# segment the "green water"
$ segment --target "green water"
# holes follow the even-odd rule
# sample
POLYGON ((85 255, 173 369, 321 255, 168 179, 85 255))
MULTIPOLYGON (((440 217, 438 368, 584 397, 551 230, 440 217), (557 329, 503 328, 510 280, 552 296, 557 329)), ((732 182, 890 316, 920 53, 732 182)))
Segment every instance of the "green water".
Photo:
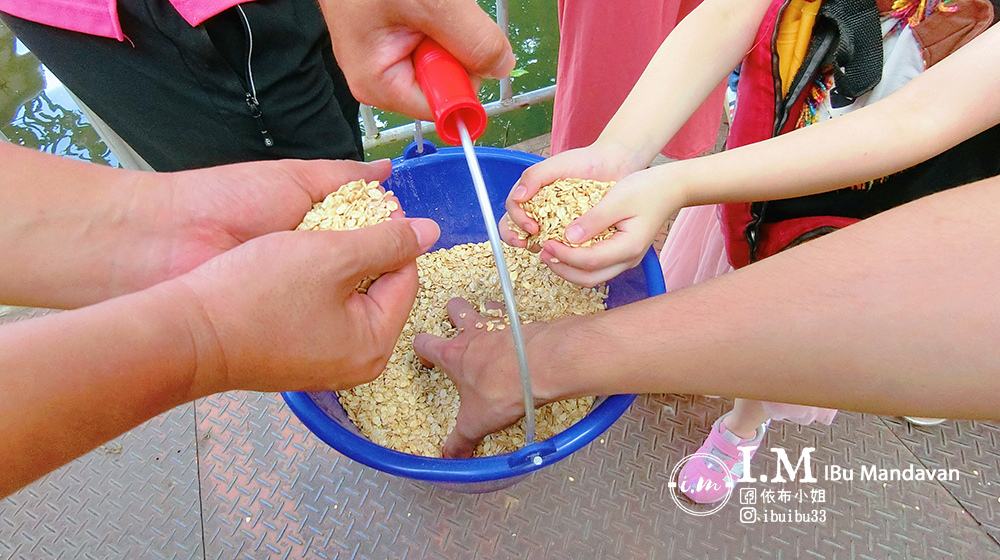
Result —
POLYGON ((95 131, 86 121, 76 105, 63 88, 47 84, 46 72, 36 57, 19 46, 11 32, 0 21, 0 134, 11 142, 38 150, 108 165, 117 165, 117 161, 95 131))
MULTIPOLYGON (((107 165, 117 165, 117 161, 55 77, 0 23, 0 134, 15 143, 43 151, 107 165)), ((554 84, 558 44, 558 32, 555 0, 525 0, 509 2, 510 40, 518 61, 519 76, 513 79, 512 89, 515 95, 554 84)), ((479 143, 488 146, 504 147, 550 132, 553 103, 549 101, 493 117, 479 143)), ((375 109, 380 130, 412 122, 408 117, 375 109)), ((365 154, 368 159, 399 156, 407 142, 398 142, 370 150, 365 154)), ((501 99, 497 80, 487 80, 481 86, 480 99, 485 103, 501 99)), ((491 0, 480 0, 480 5, 495 19, 495 3, 491 0)), ((427 138, 441 145, 435 134, 427 138)))

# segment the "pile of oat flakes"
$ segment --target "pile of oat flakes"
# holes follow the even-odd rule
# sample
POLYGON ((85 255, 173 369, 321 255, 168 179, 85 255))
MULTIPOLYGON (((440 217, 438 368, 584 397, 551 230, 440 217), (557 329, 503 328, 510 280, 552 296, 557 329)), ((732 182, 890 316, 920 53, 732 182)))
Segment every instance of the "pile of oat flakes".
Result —
MULTIPOLYGON (((466 244, 436 251, 418 257, 419 290, 410 315, 383 374, 374 381, 339 393, 340 402, 361 432, 375 443, 395 450, 423 456, 440 457, 445 439, 454 426, 459 406, 458 390, 442 371, 422 365, 412 349, 414 335, 423 332, 450 338, 458 333, 447 316, 446 305, 452 297, 463 297, 489 319, 483 328, 504 328, 500 310, 487 307, 487 302, 502 302, 502 292, 489 243, 466 244)), ((522 322, 551 321, 568 314, 592 314, 605 309, 606 289, 581 288, 560 278, 528 251, 513 247, 504 247, 522 322)), ((375 183, 356 181, 344 186, 319 203, 307 215, 299 229, 355 229, 390 219, 389 214, 399 205, 375 183)), ((536 440, 544 440, 564 430, 585 416, 593 405, 593 397, 551 403, 536 411, 536 440)), ((516 424, 486 437, 476 450, 475 456, 495 455, 517 450, 524 445, 525 432, 522 420, 516 424)))

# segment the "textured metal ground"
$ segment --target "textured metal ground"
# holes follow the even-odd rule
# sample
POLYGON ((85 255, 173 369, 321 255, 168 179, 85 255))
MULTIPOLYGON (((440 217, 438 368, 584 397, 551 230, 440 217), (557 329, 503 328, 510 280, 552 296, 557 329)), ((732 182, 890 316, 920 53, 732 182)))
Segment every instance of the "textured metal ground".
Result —
MULTIPOLYGON (((695 450, 718 415, 730 405, 726 400, 669 395, 643 396, 603 437, 567 459, 504 491, 478 496, 449 493, 430 485, 389 476, 344 458, 311 435, 276 395, 238 392, 217 395, 174 409, 99 448, 0 502, 0 559, 106 559, 129 558, 214 559, 303 558, 335 559, 508 558, 526 559, 793 558, 864 559, 1000 559, 1000 425, 955 420, 938 427, 918 428, 898 419, 842 412, 830 427, 771 426, 764 447, 784 447, 794 459, 798 449, 815 446, 814 465, 839 465, 856 471, 853 483, 820 479, 817 483, 752 484, 758 491, 754 524, 742 523, 739 495, 713 516, 696 517, 680 509, 670 498, 669 471, 687 454, 695 450), (910 465, 959 469, 961 479, 951 482, 882 482, 857 480, 862 467, 903 468, 910 465), (767 511, 789 513, 825 510, 826 522, 766 523, 767 511), (803 491, 807 502, 762 504, 764 490, 803 491), (812 505, 807 495, 823 489, 825 501, 812 505)), ((754 461, 755 474, 775 472, 775 454, 764 449, 754 461)), ((31 313, 0 308, 0 322, 23 318, 31 313)))

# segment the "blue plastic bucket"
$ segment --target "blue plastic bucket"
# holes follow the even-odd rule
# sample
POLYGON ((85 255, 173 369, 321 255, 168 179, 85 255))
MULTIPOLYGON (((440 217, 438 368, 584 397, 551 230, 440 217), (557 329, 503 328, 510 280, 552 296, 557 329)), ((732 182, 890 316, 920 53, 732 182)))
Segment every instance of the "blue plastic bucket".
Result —
MULTIPOLYGON (((375 469, 395 475, 430 482, 450 490, 468 493, 491 492, 510 486, 535 471, 563 459, 595 439, 616 421, 629 407, 636 395, 616 395, 598 399, 589 414, 571 427, 549 439, 504 455, 467 459, 447 459, 416 456, 381 447, 364 437, 343 410, 334 392, 287 392, 282 395, 293 413, 320 439, 347 457, 375 469)), ((487 236, 465 159, 460 148, 437 149, 426 141, 423 154, 417 154, 414 144, 408 147, 403 156, 393 161, 393 173, 383 185, 395 193, 408 216, 431 217, 441 225, 442 234, 434 249, 451 247, 457 244, 487 241, 487 236)), ((509 190, 527 167, 544 159, 535 155, 503 149, 479 147, 476 151, 497 217, 503 215, 505 199, 509 190)), ((608 308, 616 307, 650 296, 664 293, 662 274, 655 253, 650 249, 639 266, 609 281, 608 308)))

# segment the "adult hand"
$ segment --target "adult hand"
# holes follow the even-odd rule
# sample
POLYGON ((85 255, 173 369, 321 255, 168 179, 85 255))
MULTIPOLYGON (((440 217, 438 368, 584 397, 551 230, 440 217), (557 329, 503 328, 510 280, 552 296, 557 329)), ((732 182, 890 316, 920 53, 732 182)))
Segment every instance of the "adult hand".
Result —
POLYGON ((237 388, 262 391, 343 389, 374 379, 382 371, 410 311, 418 286, 415 258, 432 246, 440 234, 435 222, 425 219, 395 219, 370 227, 349 231, 300 231, 272 233, 250 241, 169 282, 169 293, 202 320, 192 321, 198 368, 193 396, 237 388), (355 291, 360 280, 379 275, 364 294, 355 291))
POLYGON ((500 231, 502 239, 510 245, 527 248, 527 241, 519 238, 509 225, 514 225, 533 235, 538 232, 538 224, 526 214, 520 204, 530 200, 540 188, 561 179, 571 178, 588 179, 602 181, 617 181, 634 171, 628 158, 630 154, 621 150, 618 145, 606 146, 595 144, 588 147, 571 150, 553 156, 526 169, 512 189, 506 201, 506 213, 500 221, 500 231))
MULTIPOLYGON (((458 388, 461 403, 455 427, 446 440, 443 451, 444 458, 470 458, 476 446, 485 436, 513 424, 524 415, 524 401, 512 338, 507 330, 488 330, 475 327, 477 323, 485 324, 489 319, 482 316, 464 299, 454 298, 447 305, 447 310, 453 324, 461 330, 455 338, 447 339, 424 333, 418 334, 414 340, 414 351, 425 365, 435 365, 445 372, 458 388)), ((540 362, 532 361, 532 377, 536 408, 558 399, 549 395, 545 382, 546 375, 536 367, 540 362)), ((548 327, 546 323, 532 322, 523 325, 523 331, 530 358, 534 349, 541 344, 542 334, 548 327)))
POLYGON ((120 170, 53 156, 0 142, 0 160, 19 172, 0 174, 0 212, 7 217, 0 222, 0 252, 5 259, 0 271, 0 301, 6 304, 67 309, 78 308, 144 289, 176 276, 245 241, 270 232, 294 228, 314 203, 347 182, 358 179, 375 180, 385 179, 392 168, 388 160, 366 164, 344 161, 276 161, 245 163, 174 173, 146 173, 120 170))
POLYGON ((425 120, 433 120, 428 104, 416 81, 411 55, 424 36, 430 36, 455 57, 476 81, 480 77, 503 78, 514 68, 515 58, 504 33, 474 0, 322 0, 321 4, 330 32, 337 61, 343 71, 353 94, 360 102, 425 120))
POLYGON ((249 240, 271 232, 294 229, 313 205, 343 185, 354 180, 384 180, 392 169, 390 161, 381 160, 368 164, 351 161, 313 161, 284 160, 246 163, 167 174, 140 174, 135 199, 136 211, 131 213, 129 221, 138 236, 124 239, 123 251, 132 253, 122 260, 131 264, 120 272, 128 276, 120 280, 125 292, 144 288, 187 272, 212 258, 249 240))
POLYGON ((355 231, 289 231, 272 233, 251 240, 211 260, 188 273, 145 289, 72 311, 6 325, 0 332, 0 384, 6 388, 0 403, 0 440, 25 451, 0 458, 0 497, 124 431, 178 404, 225 390, 240 389, 264 391, 344 388, 373 379, 382 370, 408 315, 418 285, 414 258, 433 244, 439 233, 433 221, 400 218, 355 231), (360 279, 381 274, 363 295, 355 290, 360 279), (129 396, 115 406, 106 406, 109 391, 129 396), (60 430, 83 416, 89 419, 70 430, 60 430), (47 445, 30 445, 43 437, 47 445))

